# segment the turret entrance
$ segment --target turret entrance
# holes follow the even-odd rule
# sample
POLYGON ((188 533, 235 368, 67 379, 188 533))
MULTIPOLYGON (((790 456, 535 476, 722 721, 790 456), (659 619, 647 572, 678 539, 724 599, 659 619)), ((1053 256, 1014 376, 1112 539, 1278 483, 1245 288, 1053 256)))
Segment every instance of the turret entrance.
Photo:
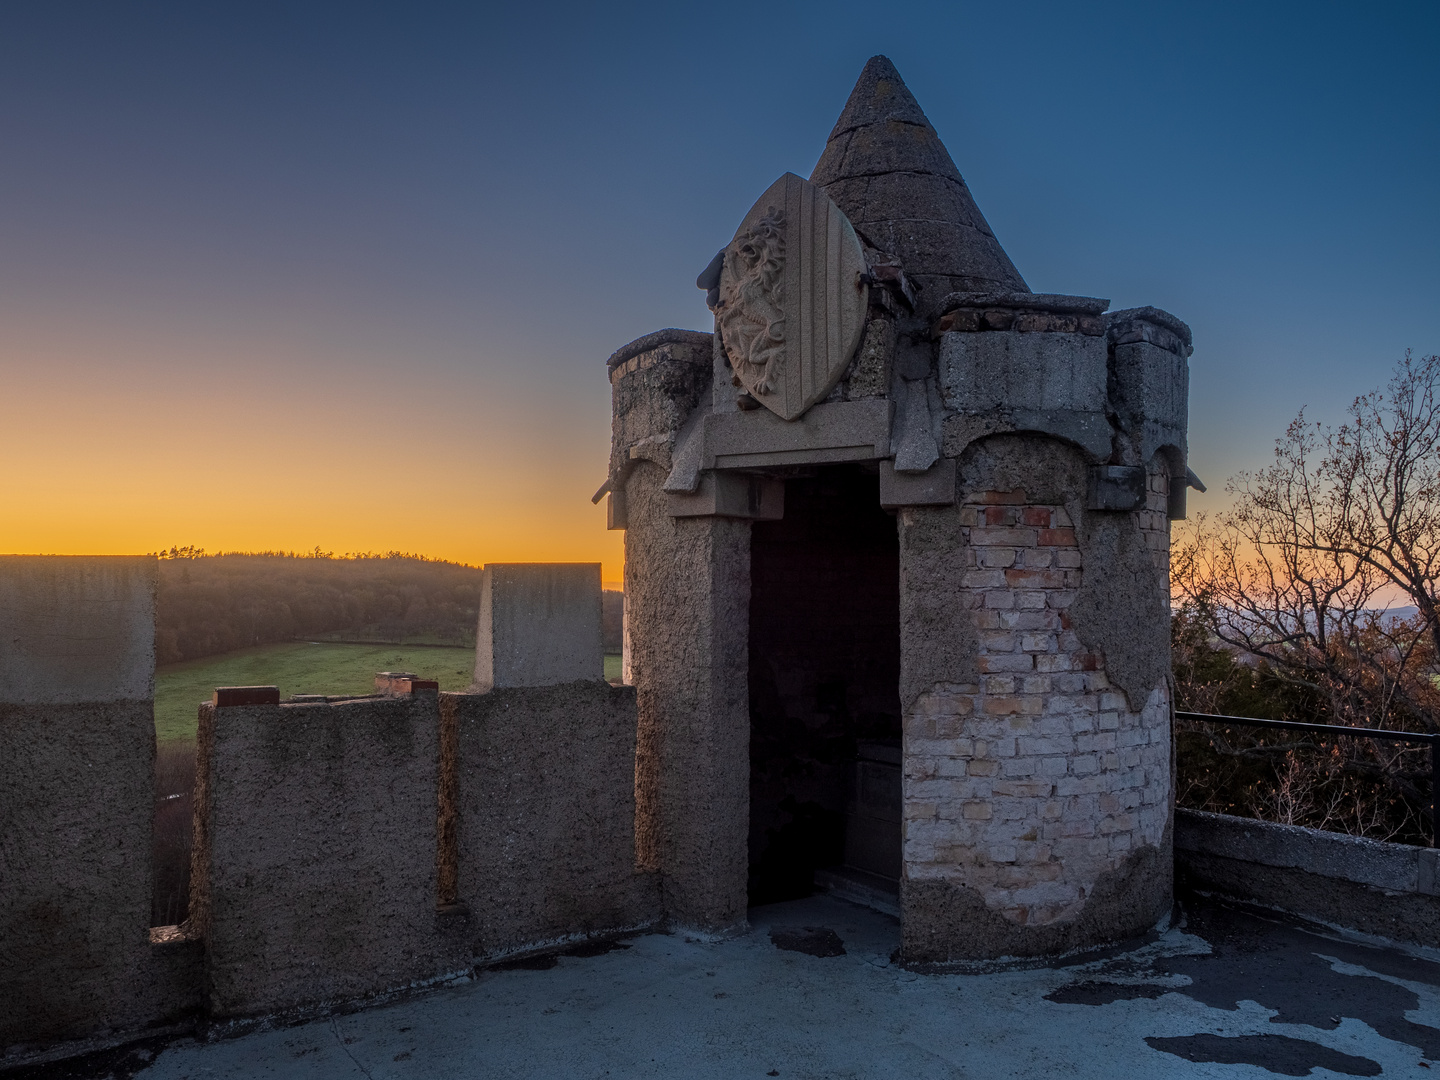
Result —
POLYGON ((751 534, 751 596, 749 628, 750 769, 749 898, 753 905, 809 895, 817 873, 844 866, 894 881, 900 873, 900 848, 899 553, 895 517, 880 508, 878 474, 859 465, 834 465, 786 480, 784 519, 754 522, 751 534))

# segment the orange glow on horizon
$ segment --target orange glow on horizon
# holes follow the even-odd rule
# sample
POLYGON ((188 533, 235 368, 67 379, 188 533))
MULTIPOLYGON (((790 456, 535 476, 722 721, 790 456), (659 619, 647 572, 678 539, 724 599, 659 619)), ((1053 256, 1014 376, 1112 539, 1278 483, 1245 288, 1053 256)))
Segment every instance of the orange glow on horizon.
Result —
POLYGON ((589 502, 608 468, 609 405, 602 365, 589 385, 545 391, 484 370, 479 362, 441 378, 433 369, 403 375, 373 357, 316 359, 282 343, 261 352, 251 343, 165 342, 168 362, 156 362, 155 353, 110 342, 98 346, 82 340, 0 345, 9 402, 0 440, 8 487, 0 522, 0 551, 8 553, 91 554, 144 553, 182 544, 217 550, 401 551, 476 565, 508 561, 599 561, 606 583, 623 578, 623 534, 605 529, 605 506, 589 502))

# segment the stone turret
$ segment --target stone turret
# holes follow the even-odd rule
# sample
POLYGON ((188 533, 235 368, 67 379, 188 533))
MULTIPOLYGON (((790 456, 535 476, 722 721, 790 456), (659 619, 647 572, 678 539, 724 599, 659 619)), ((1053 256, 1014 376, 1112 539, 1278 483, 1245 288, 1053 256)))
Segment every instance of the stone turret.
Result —
POLYGON ((1171 810, 1168 585, 1169 519, 1185 515, 1188 362, 1192 336, 1183 322, 1152 307, 1111 313, 1104 298, 1032 293, 999 244, 937 134, 887 58, 867 63, 809 181, 785 173, 764 193, 701 278, 718 332, 659 331, 617 351, 610 363, 615 425, 608 481, 611 528, 626 528, 627 678, 638 688, 637 837, 640 864, 657 871, 670 920, 716 931, 744 922, 746 905, 828 887, 892 904, 902 918, 904 959, 919 965, 1067 951, 1141 932, 1169 911, 1171 810))

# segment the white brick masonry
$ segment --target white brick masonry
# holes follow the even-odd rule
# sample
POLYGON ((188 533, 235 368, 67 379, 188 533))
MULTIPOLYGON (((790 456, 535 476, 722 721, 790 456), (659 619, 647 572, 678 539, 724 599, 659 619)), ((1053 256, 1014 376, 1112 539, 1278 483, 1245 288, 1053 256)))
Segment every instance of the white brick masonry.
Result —
MULTIPOLYGON (((1026 504, 1024 492, 985 492, 963 505, 960 519, 966 562, 963 593, 973 611, 979 639, 979 684, 947 684, 920 696, 906 719, 904 859, 909 877, 949 879, 978 891, 990 906, 1019 924, 1046 924, 1076 914, 1100 875, 1119 866, 1134 848, 1160 843, 1170 809, 1170 702, 1166 684, 1155 686, 1140 712, 1131 711, 1125 695, 1107 681, 1104 658, 1089 651, 1071 629, 1068 614, 1084 571, 1072 523, 1062 506, 1026 504)), ((1157 573, 1168 574, 1167 476, 1152 470, 1146 509, 1137 512, 1157 573)))

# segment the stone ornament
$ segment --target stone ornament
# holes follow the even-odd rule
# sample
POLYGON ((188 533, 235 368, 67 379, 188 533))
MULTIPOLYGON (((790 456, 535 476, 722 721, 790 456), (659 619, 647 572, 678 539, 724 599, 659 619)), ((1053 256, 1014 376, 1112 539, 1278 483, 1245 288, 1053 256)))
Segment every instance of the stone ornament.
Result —
POLYGON ((790 172, 778 179, 755 203, 722 255, 716 325, 739 383, 761 404, 785 420, 794 420, 828 395, 848 366, 862 335, 868 299, 863 249, 849 220, 820 188, 790 172))

